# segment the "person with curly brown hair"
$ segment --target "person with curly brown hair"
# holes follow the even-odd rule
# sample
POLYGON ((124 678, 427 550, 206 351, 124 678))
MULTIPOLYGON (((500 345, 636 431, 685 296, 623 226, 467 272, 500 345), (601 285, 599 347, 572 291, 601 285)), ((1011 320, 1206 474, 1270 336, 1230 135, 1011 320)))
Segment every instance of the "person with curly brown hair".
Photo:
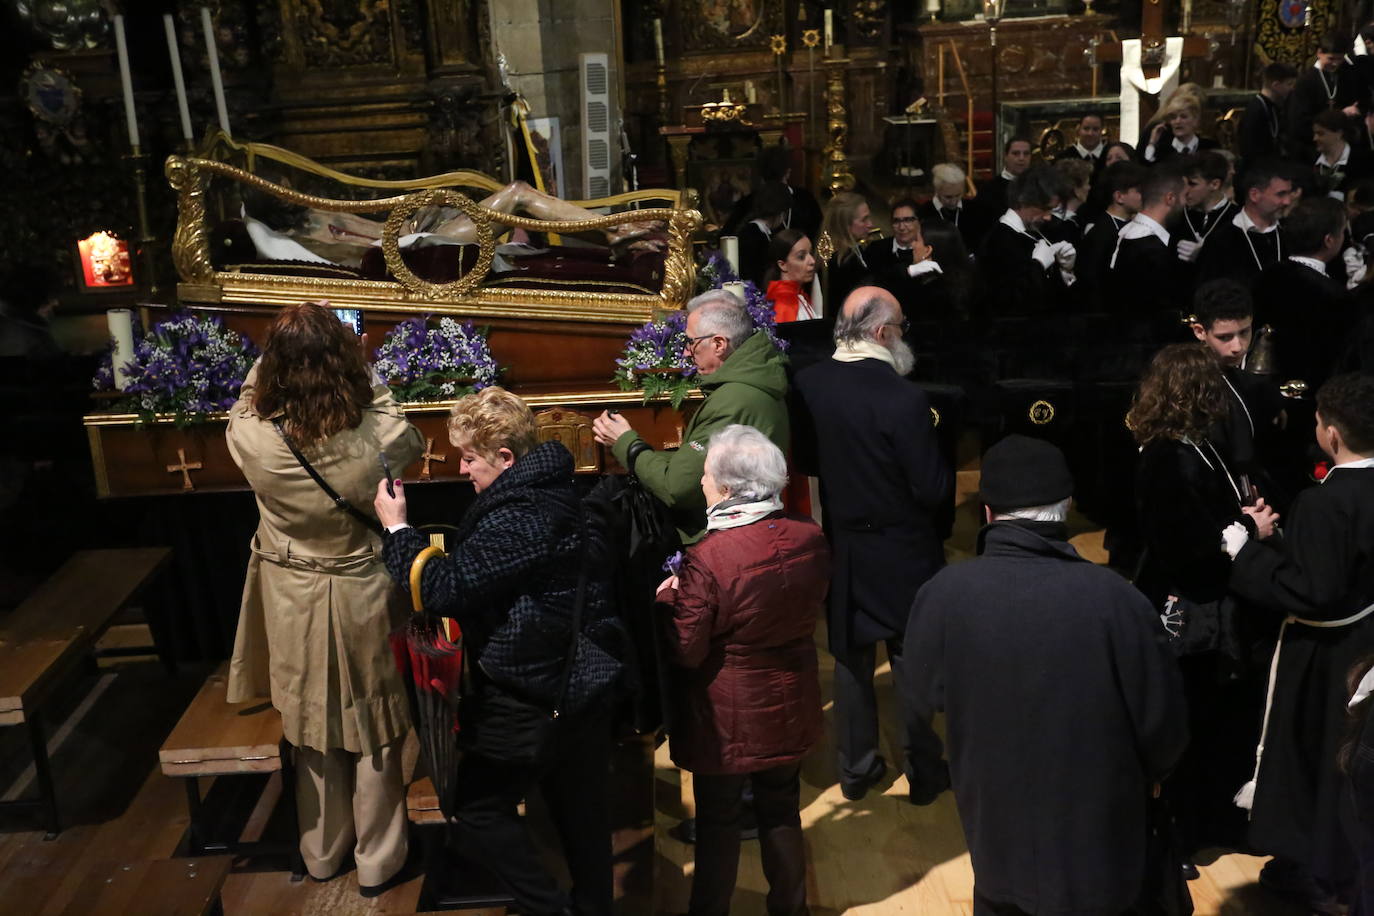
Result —
POLYGON ((1273 528, 1258 525, 1255 513, 1264 501, 1252 495, 1245 477, 1228 465, 1224 450, 1212 442, 1209 434, 1229 415, 1230 397, 1218 360, 1203 346, 1193 342, 1168 345, 1155 356, 1141 381, 1127 420, 1141 449, 1136 482, 1136 499, 1145 551, 1135 583, 1162 615, 1182 668, 1194 740, 1165 787, 1178 821, 1180 851, 1186 858, 1209 845, 1236 849, 1244 841, 1245 815, 1231 804, 1235 789, 1246 778, 1259 728, 1262 666, 1252 665, 1255 649, 1269 634, 1244 617, 1228 590, 1230 563, 1219 533, 1234 521, 1248 526, 1250 532, 1267 537, 1273 528))
POLYGON ((407 822, 400 745, 411 725, 406 695, 387 638, 406 611, 383 563, 380 526, 361 521, 372 514, 372 495, 382 474, 379 453, 398 471, 413 462, 422 452, 422 440, 386 386, 373 376, 358 338, 326 306, 308 302, 283 309, 268 330, 262 356, 249 373, 229 414, 228 449, 255 493, 261 518, 253 538, 229 681, 230 703, 269 695, 282 717, 284 736, 295 747, 301 854, 313 878, 333 877, 352 853, 362 895, 377 896, 399 872, 407 858, 407 822), (295 457, 293 446, 360 515, 340 510, 295 457))

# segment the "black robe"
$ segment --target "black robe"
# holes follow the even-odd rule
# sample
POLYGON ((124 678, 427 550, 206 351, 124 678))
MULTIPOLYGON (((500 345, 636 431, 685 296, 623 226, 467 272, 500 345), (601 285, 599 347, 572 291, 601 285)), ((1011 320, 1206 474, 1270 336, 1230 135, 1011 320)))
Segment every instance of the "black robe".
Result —
POLYGON ((953 222, 957 227, 967 250, 971 253, 977 252, 992 224, 1004 211, 991 212, 986 202, 980 197, 963 200, 961 208, 949 210, 939 207, 935 198, 918 206, 917 215, 924 225, 928 221, 953 222))
MULTIPOLYGON (((1205 211, 1194 209, 1181 210, 1176 217, 1165 224, 1171 236, 1171 249, 1177 254, 1179 241, 1186 241, 1205 246, 1206 242, 1229 221, 1234 219, 1240 207, 1229 201, 1222 206, 1205 211)), ((1180 289, 1190 298, 1197 285, 1198 262, 1202 255, 1200 250, 1192 261, 1178 260, 1174 266, 1175 277, 1180 289)))
POLYGON ((1154 234, 1134 239, 1121 239, 1116 250, 1115 264, 1109 268, 1105 284, 1106 291, 1105 300, 1111 303, 1113 308, 1135 316, 1147 316, 1178 309, 1182 303, 1186 307, 1191 300, 1188 291, 1180 289, 1177 266, 1178 262, 1175 252, 1154 234))
MULTIPOLYGON (((917 385, 897 375, 889 364, 876 358, 844 363, 830 358, 799 372, 795 381, 800 407, 809 415, 819 467, 802 469, 819 475, 827 534, 832 543, 833 569, 828 606, 829 645, 836 656, 903 633, 911 603, 921 585, 944 564, 943 546, 936 530, 935 513, 943 506, 954 478, 940 451, 927 396, 917 385)), ((794 446, 794 457, 811 452, 809 442, 794 446)))
POLYGON ((1317 194, 1336 196, 1344 202, 1346 193, 1357 184, 1374 176, 1374 155, 1352 143, 1346 163, 1331 170, 1325 170, 1316 162, 1312 165, 1314 190, 1317 194))
POLYGON ((766 290, 764 279, 770 265, 768 254, 771 235, 763 231, 755 222, 751 221, 741 227, 738 234, 739 252, 740 279, 751 281, 761 290, 766 290))
POLYGON ((993 221, 998 220, 1008 207, 1008 191, 1011 181, 999 175, 978 183, 976 201, 990 216, 993 221))
POLYGON ((1066 289, 1059 266, 1053 261, 1048 269, 1031 257, 1038 239, 998 221, 988 233, 978 260, 978 271, 986 280, 984 306, 989 315, 996 317, 1037 315, 1067 310, 1066 289))
POLYGON ((1119 232, 1130 220, 1119 220, 1108 213, 1103 213, 1086 231, 1077 249, 1077 259, 1075 269, 1077 280, 1075 292, 1083 309, 1091 312, 1112 311, 1116 307, 1105 300, 1104 286, 1119 232))
MULTIPOLYGON (((1155 156, 1153 160, 1148 160, 1145 164, 1151 166, 1158 165, 1188 154, 1179 152, 1174 146, 1172 134, 1166 131, 1163 140, 1155 149, 1155 156)), ((1215 140, 1206 137, 1198 136, 1194 155, 1210 150, 1220 149, 1220 144, 1215 140)))
POLYGON ((1251 285, 1263 268, 1279 262, 1285 254, 1291 253, 1283 238, 1281 228, 1265 233, 1243 230, 1234 224, 1234 216, 1231 222, 1224 222, 1211 233, 1196 262, 1196 282, 1200 285, 1212 279, 1227 277, 1246 286, 1251 285))
POLYGON ((878 279, 892 268, 903 268, 912 264, 913 256, 911 249, 905 249, 898 251, 894 251, 894 241, 890 238, 883 238, 870 243, 864 250, 864 257, 867 262, 870 276, 878 279))
MULTIPOLYGON (((826 274, 825 299, 825 312, 830 315, 837 315, 849 293, 872 280, 873 273, 867 262, 867 249, 861 245, 859 250, 852 251, 842 257, 837 255, 830 260, 826 274)), ((877 244, 882 244, 885 240, 880 240, 877 244)))
POLYGON ((907 673, 918 716, 945 709, 951 778, 980 896, 1033 913, 1100 915, 1123 912, 1140 898, 1146 873, 1150 786, 1173 769, 1187 742, 1188 727, 1181 680, 1155 611, 1139 593, 1114 572, 1083 560, 1065 541, 1066 532, 1035 523, 997 522, 985 528, 979 538, 980 557, 942 570, 918 593, 907 629, 907 673))
POLYGON ((1356 75, 1352 67, 1343 63, 1334 76, 1320 72, 1314 67, 1307 67, 1300 74, 1294 89, 1287 101, 1291 147, 1288 151, 1289 155, 1301 162, 1311 162, 1317 157, 1312 140, 1312 124, 1317 113, 1330 109, 1343 109, 1356 102, 1359 95, 1356 75), (1334 99, 1327 94, 1334 81, 1334 99))
POLYGON ((1312 396, 1330 375, 1345 351, 1348 338, 1356 324, 1348 295, 1339 282, 1302 263, 1286 259, 1259 274, 1252 287, 1255 306, 1255 324, 1273 326, 1276 374, 1280 382, 1297 378, 1306 381, 1312 396))
MULTIPOLYGON (((1335 760, 1345 730, 1346 676, 1354 663, 1374 650, 1374 616, 1345 628, 1318 628, 1290 623, 1284 635, 1265 750, 1252 812, 1250 841, 1257 850, 1302 862, 1314 876, 1339 885, 1354 876, 1352 849, 1338 822, 1342 781, 1335 760)), ((1281 546, 1251 540, 1234 559, 1231 588, 1254 604, 1280 614, 1318 620, 1340 620, 1374 603, 1374 469, 1333 469, 1323 484, 1302 492, 1287 520, 1281 546)))
POLYGON ((1239 154, 1245 164, 1251 164, 1282 155, 1288 143, 1288 121, 1281 106, 1257 92, 1246 104, 1237 141, 1239 154))

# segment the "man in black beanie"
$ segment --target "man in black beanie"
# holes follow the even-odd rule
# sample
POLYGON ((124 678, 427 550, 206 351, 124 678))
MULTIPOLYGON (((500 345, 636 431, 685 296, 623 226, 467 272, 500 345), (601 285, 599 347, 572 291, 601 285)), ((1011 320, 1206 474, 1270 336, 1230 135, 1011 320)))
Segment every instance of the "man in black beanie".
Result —
POLYGON ((907 625, 908 689, 920 716, 944 709, 951 778, 975 873, 974 914, 1153 912, 1164 891, 1188 898, 1180 864, 1158 861, 1150 844, 1151 794, 1185 749, 1187 729, 1182 681, 1157 614, 1140 592, 1115 573, 1086 561, 1068 544, 1066 519, 1074 484, 1062 451, 1045 441, 1012 434, 983 456, 981 490, 988 524, 979 535, 979 557, 938 572, 918 593, 907 625))

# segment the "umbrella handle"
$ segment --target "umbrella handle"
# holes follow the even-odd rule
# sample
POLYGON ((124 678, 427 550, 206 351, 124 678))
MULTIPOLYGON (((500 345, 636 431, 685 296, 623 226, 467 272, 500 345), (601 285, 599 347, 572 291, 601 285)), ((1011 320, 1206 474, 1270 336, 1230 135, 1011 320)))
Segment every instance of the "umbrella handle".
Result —
POLYGON ((424 566, 431 558, 446 556, 441 548, 432 545, 424 548, 412 561, 409 578, 412 606, 415 613, 420 613, 424 612, 421 588, 421 579, 424 566))

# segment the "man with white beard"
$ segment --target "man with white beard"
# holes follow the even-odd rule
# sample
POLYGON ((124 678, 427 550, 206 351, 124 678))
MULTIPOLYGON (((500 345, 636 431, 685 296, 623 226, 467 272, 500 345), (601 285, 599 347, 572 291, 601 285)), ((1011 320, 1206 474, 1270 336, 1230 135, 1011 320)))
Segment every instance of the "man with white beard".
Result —
MULTIPOLYGON (((908 612, 919 587, 945 564, 934 517, 952 485, 952 475, 939 450, 930 405, 922 389, 905 377, 914 364, 913 353, 902 337, 908 327, 897 300, 886 290, 872 286, 858 288, 847 297, 834 329, 834 356, 799 372, 794 385, 814 428, 815 468, 800 467, 810 449, 800 441, 807 431, 798 428, 794 456, 800 470, 819 475, 825 527, 834 556, 828 611, 829 648, 835 659, 835 724, 842 792, 855 802, 885 777, 887 766, 880 753, 877 707, 873 683, 877 642, 885 642, 896 685, 903 685, 903 639, 908 612)), ((940 741, 926 720, 906 715, 904 770, 913 804, 928 804, 950 784, 940 741)), ((903 711, 912 708, 899 690, 903 711)))

